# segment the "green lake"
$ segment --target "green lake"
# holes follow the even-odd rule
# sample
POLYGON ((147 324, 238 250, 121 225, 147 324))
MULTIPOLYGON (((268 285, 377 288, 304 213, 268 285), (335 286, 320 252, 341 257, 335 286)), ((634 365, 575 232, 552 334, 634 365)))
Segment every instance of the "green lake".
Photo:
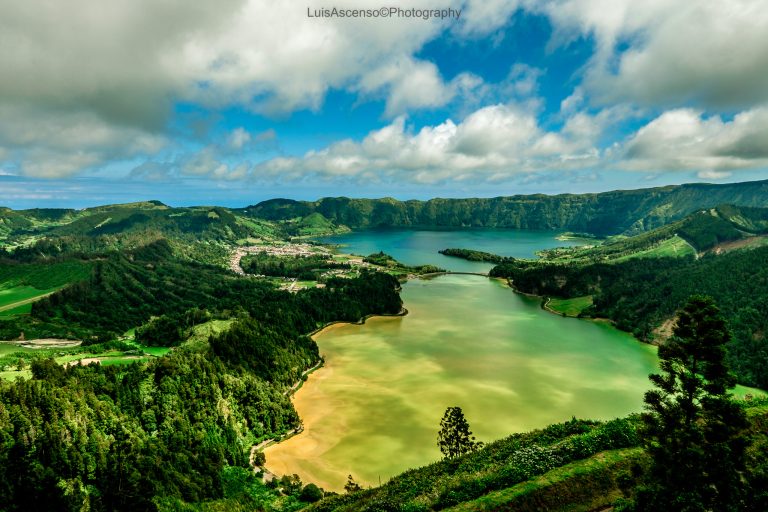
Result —
MULTIPOLYGON (((448 406, 461 406, 478 440, 488 441, 575 417, 607 420, 641 410, 644 391, 649 388, 648 374, 657 370, 656 349, 604 323, 560 317, 542 310, 539 300, 516 294, 503 282, 478 276, 453 274, 405 283, 401 295, 409 314, 403 317, 372 317, 364 325, 336 324, 314 336, 327 365, 312 374, 293 400, 306 429, 301 434, 266 449, 267 468, 279 475, 298 473, 304 482, 313 482, 329 490, 341 491, 349 473, 363 485, 375 485, 409 468, 418 467, 439 459, 436 437, 442 415, 448 406)), ((428 252, 447 247, 465 247, 518 256, 531 256, 534 249, 561 244, 551 234, 519 232, 503 241, 502 232, 491 231, 483 246, 466 239, 468 235, 482 238, 482 232, 410 232, 418 240, 408 240, 408 232, 390 232, 388 243, 368 246, 380 232, 351 234, 347 251, 367 254, 381 249, 410 264, 435 263, 455 270, 478 271, 443 261, 464 262, 428 252)))
POLYGON ((372 318, 363 325, 336 325, 315 336, 327 365, 312 376, 295 397, 295 405, 306 426, 304 433, 266 450, 267 467, 278 474, 295 473, 326 488, 339 490, 350 473, 359 481, 373 485, 408 468, 417 467, 441 458, 435 441, 440 419, 447 406, 461 406, 477 438, 486 442, 518 432, 577 417, 608 420, 641 409, 643 391, 648 387, 647 375, 656 369, 656 350, 607 325, 575 319, 562 318, 542 310, 538 301, 516 294, 503 283, 478 276, 450 275, 428 280, 409 281, 401 293, 409 313, 406 317, 372 318))

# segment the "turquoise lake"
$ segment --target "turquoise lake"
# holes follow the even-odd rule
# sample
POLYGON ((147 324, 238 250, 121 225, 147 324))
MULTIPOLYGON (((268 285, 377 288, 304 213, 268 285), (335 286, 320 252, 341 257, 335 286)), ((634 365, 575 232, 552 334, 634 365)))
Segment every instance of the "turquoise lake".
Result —
POLYGON ((439 254, 439 250, 449 248, 465 248, 488 252, 504 256, 521 257, 534 257, 536 250, 558 247, 568 247, 578 245, 577 240, 562 241, 557 239, 559 232, 545 231, 511 230, 492 229, 486 230, 415 230, 393 229, 391 230, 374 230, 317 238, 319 242, 342 245, 342 252, 365 255, 381 251, 408 265, 432 264, 448 270, 462 272, 487 272, 493 265, 489 263, 468 261, 439 254))

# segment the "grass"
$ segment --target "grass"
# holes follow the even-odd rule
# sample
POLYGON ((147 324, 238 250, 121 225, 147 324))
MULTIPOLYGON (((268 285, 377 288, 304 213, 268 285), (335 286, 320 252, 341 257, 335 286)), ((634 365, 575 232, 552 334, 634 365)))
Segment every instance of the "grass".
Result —
POLYGON ((0 307, 7 306, 22 301, 34 298, 47 293, 56 289, 56 288, 46 290, 42 290, 25 285, 1 289, 0 290, 0 307))
POLYGON ((0 357, 17 352, 36 352, 36 350, 30 348, 22 347, 13 343, 2 342, 0 345, 0 357))
POLYGON ((556 511, 585 512, 609 506, 622 495, 617 480, 617 476, 629 470, 631 466, 646 459, 642 448, 628 448, 601 452, 589 458, 577 461, 552 470, 540 476, 505 489, 492 492, 478 499, 466 502, 448 509, 453 512, 511 510, 522 511, 537 511, 541 510, 556 511))
POLYGON ((189 349, 196 350, 205 350, 208 346, 208 340, 211 335, 216 335, 229 328, 234 321, 234 319, 228 319, 224 320, 212 320, 195 326, 192 330, 192 334, 182 346, 189 349))
POLYGON ((154 357, 161 357, 168 353, 171 349, 168 347, 153 347, 141 346, 141 349, 144 353, 154 357))
POLYGON ((154 358, 152 357, 138 357, 132 356, 134 357, 112 357, 100 359, 100 364, 105 366, 125 364, 139 363, 148 361, 154 358))
POLYGON ((80 280, 86 279, 90 274, 91 264, 78 261, 66 261, 53 264, 26 264, 6 265, 0 266, 0 288, 7 289, 22 286, 26 286, 41 290, 52 290, 80 280))
POLYGON ((111 365, 130 364, 136 362, 145 362, 164 355, 171 350, 165 347, 145 347, 129 340, 125 342, 134 347, 127 351, 123 350, 106 350, 100 351, 88 350, 88 347, 57 348, 42 348, 36 349, 24 347, 10 343, 0 343, 0 379, 13 381, 18 377, 29 378, 31 375, 28 370, 31 360, 26 361, 27 369, 20 371, 16 368, 17 359, 22 355, 26 360, 30 357, 53 357, 57 363, 62 365, 75 362, 84 359, 98 359, 100 364, 107 366, 111 365))
POLYGON ((30 370, 26 369, 20 371, 16 370, 0 371, 0 380, 13 381, 20 377, 23 379, 27 379, 31 378, 32 374, 30 370))
POLYGON ((637 258, 652 258, 696 256, 696 251, 687 241, 676 235, 666 240, 656 246, 646 250, 639 251, 635 253, 617 258, 612 261, 619 262, 637 258))
POLYGON ((646 241, 636 245, 636 239, 622 236, 616 236, 608 238, 599 245, 549 249, 537 252, 546 263, 572 264, 586 264, 595 262, 618 263, 637 258, 688 257, 696 255, 696 250, 687 242, 676 234, 658 242, 646 241))
POLYGON ((592 295, 588 295, 586 296, 578 297, 567 299, 550 298, 546 304, 547 308, 555 312, 565 316, 574 317, 578 316, 582 311, 593 304, 592 295))
POLYGON ((0 311, 0 319, 7 318, 19 315, 27 315, 31 313, 32 306, 31 302, 24 304, 13 307, 0 311))

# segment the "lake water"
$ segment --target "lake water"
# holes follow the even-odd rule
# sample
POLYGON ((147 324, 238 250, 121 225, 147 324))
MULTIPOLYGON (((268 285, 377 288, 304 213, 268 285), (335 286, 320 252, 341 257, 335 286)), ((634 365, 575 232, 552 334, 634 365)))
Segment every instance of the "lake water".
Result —
MULTIPOLYGON (((337 324, 314 336, 327 363, 312 375, 294 397, 294 404, 306 427, 303 433, 266 449, 267 467, 277 474, 299 474, 304 482, 313 482, 329 490, 341 491, 349 473, 363 485, 375 485, 407 469, 428 464, 442 457, 435 443, 440 420, 447 406, 461 406, 475 435, 484 442, 572 418, 612 419, 642 410, 643 393, 649 388, 648 374, 659 370, 655 347, 640 342, 607 324, 557 316, 541 309, 539 300, 516 294, 501 281, 471 275, 446 275, 427 280, 411 280, 403 286, 402 295, 408 316, 371 318, 363 325, 337 324)), ((392 231, 359 232, 323 240, 346 245, 344 250, 363 255, 383 250, 406 264, 435 264, 456 271, 484 272, 491 266, 438 255, 436 250, 449 247, 471 248, 509 256, 530 257, 538 249, 563 245, 551 232, 501 231, 392 231)), ((758 390, 738 387, 735 394, 765 394, 758 390)))
POLYGON ((533 257, 537 250, 578 245, 577 241, 563 241, 555 239, 559 233, 548 231, 510 230, 470 230, 448 231, 391 229, 353 232, 348 234, 317 238, 324 243, 343 245, 342 251, 366 256, 381 250, 407 265, 433 264, 451 271, 472 272, 487 272, 494 264, 479 262, 472 262, 439 254, 439 250, 449 248, 465 248, 488 252, 504 256, 521 257, 533 257))
POLYGON ((441 418, 447 406, 461 406, 476 436, 485 442, 573 417, 607 419, 641 410, 643 393, 649 386, 647 375, 658 368, 655 348, 638 342, 629 335, 604 324, 558 317, 540 309, 539 301, 515 294, 502 282, 477 276, 447 275, 429 281, 417 280, 405 284, 402 294, 409 316, 371 319, 363 326, 345 324, 329 328, 315 336, 327 365, 312 375, 295 397, 295 405, 306 426, 304 433, 266 450, 267 468, 279 474, 299 474, 302 478, 338 492, 351 472, 357 481, 373 485, 408 468, 420 466, 441 458, 435 441, 441 418))

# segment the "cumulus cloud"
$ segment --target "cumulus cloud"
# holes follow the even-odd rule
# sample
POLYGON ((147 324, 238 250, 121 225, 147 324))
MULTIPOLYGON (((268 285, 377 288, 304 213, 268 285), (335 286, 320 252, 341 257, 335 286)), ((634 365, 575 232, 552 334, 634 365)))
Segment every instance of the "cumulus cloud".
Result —
MULTIPOLYGON (((52 132, 46 126, 60 117, 86 118, 98 130, 80 134, 88 139, 98 132, 110 139, 118 132, 137 155, 142 155, 141 143, 166 132, 174 102, 183 101, 214 109, 239 105, 261 114, 278 115, 301 109, 319 109, 328 90, 337 88, 385 98, 389 118, 416 108, 430 108, 445 105, 466 87, 469 77, 462 75, 447 84, 434 64, 414 57, 424 44, 443 32, 451 21, 412 19, 340 19, 307 17, 307 8, 327 7, 327 2, 314 0, 301 4, 263 0, 204 0, 192 3, 183 1, 117 0, 106 3, 93 0, 75 0, 65 3, 6 2, 0 3, 0 46, 10 50, 0 52, 0 107, 12 107, 39 122, 29 130, 37 133, 52 132)), ((39 176, 65 176, 78 171, 77 166, 99 165, 111 152, 101 144, 85 142, 79 154, 63 155, 68 149, 51 147, 64 144, 75 132, 56 133, 50 144, 41 145, 35 161, 26 159, 31 153, 13 152, 23 173, 39 176)), ((489 19, 503 22, 511 9, 501 1, 490 7, 477 0, 417 0, 399 5, 418 8, 462 8, 466 13, 463 23, 474 33, 481 34, 489 19)), ((378 1, 339 0, 333 4, 340 8, 382 7, 378 1)), ((0 118, 0 130, 11 131, 14 127, 6 118, 0 118)))
POLYGON ((557 29, 552 44, 561 44, 584 35, 593 35, 596 42, 595 54, 585 72, 584 85, 598 102, 631 101, 653 106, 678 105, 683 102, 695 102, 706 108, 741 108, 768 101, 768 11, 760 0, 718 0, 695 2, 672 2, 665 0, 552 0, 545 2, 527 1, 526 8, 548 15, 557 29))
POLYGON ((48 111, 0 104, 0 145, 7 147, 4 155, 0 155, 4 159, 19 162, 20 173, 31 176, 47 178, 69 176, 86 169, 112 161, 137 155, 153 155, 165 147, 169 141, 165 136, 148 133, 136 128, 116 126, 88 112, 59 112, 53 117, 48 111))
POLYGON ((597 161, 598 153, 593 144, 595 131, 567 128, 559 132, 548 132, 539 126, 535 114, 519 106, 499 104, 478 109, 457 124, 449 119, 437 125, 423 127, 415 132, 409 128, 403 116, 383 128, 372 132, 361 141, 344 140, 318 151, 310 151, 300 158, 276 158, 256 165, 253 174, 256 179, 301 179, 309 174, 328 179, 343 178, 401 180, 419 183, 472 180, 493 181, 508 179, 517 174, 552 169, 569 169, 575 166, 579 168, 597 161))
MULTIPOLYGON (((768 12, 758 0, 718 0, 680 3, 660 0, 417 0, 402 7, 462 9, 461 21, 309 18, 306 8, 328 7, 324 0, 311 0, 303 4, 265 0, 202 0, 197 2, 134 0, 72 0, 65 3, 0 2, 0 47, 13 49, 0 54, 0 166, 7 172, 50 178, 68 176, 118 160, 144 160, 154 165, 135 167, 132 177, 157 181, 181 175, 236 179, 246 176, 345 176, 385 179, 392 177, 427 183, 443 180, 500 179, 515 173, 606 166, 629 169, 690 169, 711 175, 766 164, 766 107, 768 92, 768 12), (447 31, 459 38, 476 38, 498 32, 520 8, 549 17, 554 28, 552 47, 586 35, 595 39, 595 53, 578 77, 582 81, 571 96, 563 101, 555 129, 544 129, 536 93, 543 70, 513 62, 509 76, 499 83, 486 83, 481 76, 465 72, 446 79, 437 65, 418 56, 424 45, 447 31), (280 157, 251 167, 247 153, 276 147, 275 132, 252 133, 245 127, 235 129, 223 139, 183 153, 168 124, 175 103, 186 102, 208 111, 240 106, 259 114, 281 116, 301 109, 320 110, 328 90, 343 90, 386 102, 384 117, 393 122, 360 141, 344 140, 298 157, 280 157), (633 114, 636 104, 645 107, 657 117, 624 142, 601 152, 599 142, 611 126, 633 114), (461 122, 447 121, 415 130, 401 117, 416 109, 431 109, 449 106, 461 122), (740 111, 731 121, 710 113, 725 109, 740 111)), ((375 0, 337 0, 338 8, 381 7, 375 0)))
POLYGON ((718 178, 727 177, 724 173, 730 170, 768 166, 768 107, 757 107, 737 114, 731 121, 724 121, 719 115, 705 116, 701 110, 687 109, 676 109, 665 112, 640 129, 626 143, 618 154, 621 160, 620 167, 632 170, 699 170, 699 178, 718 178))
POLYGON ((127 175, 128 179, 156 182, 166 182, 177 181, 182 177, 211 178, 217 180, 236 180, 245 178, 251 166, 249 159, 255 154, 274 150, 277 146, 277 135, 272 129, 261 132, 253 133, 242 127, 238 127, 220 136, 218 140, 202 147, 190 148, 179 153, 175 158, 164 161, 148 160, 133 168, 127 175))
POLYGON ((521 105, 499 104, 478 109, 457 123, 450 119, 414 130, 402 116, 379 130, 372 131, 361 141, 343 140, 320 150, 310 151, 301 157, 277 157, 255 165, 251 175, 259 181, 295 181, 313 177, 329 180, 343 179, 424 184, 469 181, 492 183, 506 181, 523 174, 529 181, 542 172, 554 171, 564 175, 583 170, 590 179, 595 179, 603 169, 651 172, 666 171, 695 171, 701 179, 724 179, 737 169, 754 169, 768 166, 768 108, 761 107, 742 112, 729 121, 692 109, 675 109, 664 113, 649 122, 626 139, 605 150, 600 150, 599 141, 618 122, 637 116, 629 107, 617 106, 591 113, 587 111, 566 109, 562 125, 556 130, 547 130, 540 124, 534 111, 521 105))

